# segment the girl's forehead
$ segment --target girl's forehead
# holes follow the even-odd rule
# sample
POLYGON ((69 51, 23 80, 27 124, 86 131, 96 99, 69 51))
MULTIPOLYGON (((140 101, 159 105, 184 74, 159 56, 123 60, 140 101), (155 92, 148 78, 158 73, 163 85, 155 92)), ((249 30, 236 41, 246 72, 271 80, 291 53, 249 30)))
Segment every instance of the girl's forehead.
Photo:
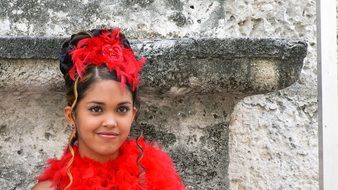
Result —
POLYGON ((86 91, 83 99, 86 100, 90 99, 99 100, 104 100, 119 99, 130 100, 132 99, 132 95, 130 90, 126 87, 123 89, 120 82, 112 80, 99 80, 90 85, 92 86, 90 86, 86 91))

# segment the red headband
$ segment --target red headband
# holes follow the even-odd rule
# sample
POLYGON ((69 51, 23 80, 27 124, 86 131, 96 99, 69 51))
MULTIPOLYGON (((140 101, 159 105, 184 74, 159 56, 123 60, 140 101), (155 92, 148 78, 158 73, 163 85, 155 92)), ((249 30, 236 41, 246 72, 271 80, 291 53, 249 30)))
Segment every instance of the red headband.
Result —
POLYGON ((129 47, 124 47, 120 34, 121 34, 121 30, 118 28, 114 28, 111 32, 107 30, 101 31, 100 35, 89 38, 85 38, 79 41, 74 49, 70 51, 73 63, 73 67, 69 71, 69 75, 71 79, 75 81, 76 75, 82 78, 84 73, 87 66, 92 64, 98 66, 104 64, 106 65, 110 72, 115 71, 118 79, 123 87, 127 84, 129 84, 134 92, 139 83, 139 73, 143 66, 146 60, 143 58, 139 60, 136 60, 133 50, 129 47))

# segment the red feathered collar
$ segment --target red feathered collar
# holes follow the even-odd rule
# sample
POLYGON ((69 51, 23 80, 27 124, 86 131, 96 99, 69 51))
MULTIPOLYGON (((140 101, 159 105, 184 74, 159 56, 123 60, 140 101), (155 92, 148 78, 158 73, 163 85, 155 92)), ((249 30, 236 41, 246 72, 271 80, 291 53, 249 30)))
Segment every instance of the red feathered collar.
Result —
MULTIPOLYGON (((142 146, 144 150, 144 156, 141 162, 145 170, 145 180, 142 187, 140 184, 138 177, 139 169, 137 166, 136 160, 139 153, 135 140, 128 140, 120 147, 120 154, 117 159, 103 163, 103 164, 88 158, 83 158, 79 156, 77 146, 74 146, 75 156, 74 161, 71 167, 71 170, 74 180, 70 190, 139 190, 143 189, 148 190, 183 190, 184 186, 173 165, 173 163, 169 156, 158 147, 152 144, 141 141, 142 146)), ((68 185, 69 181, 66 171, 66 166, 71 156, 70 152, 66 152, 61 159, 50 159, 48 162, 48 168, 39 176, 36 178, 40 181, 48 180, 52 181, 52 186, 63 190, 68 185)))

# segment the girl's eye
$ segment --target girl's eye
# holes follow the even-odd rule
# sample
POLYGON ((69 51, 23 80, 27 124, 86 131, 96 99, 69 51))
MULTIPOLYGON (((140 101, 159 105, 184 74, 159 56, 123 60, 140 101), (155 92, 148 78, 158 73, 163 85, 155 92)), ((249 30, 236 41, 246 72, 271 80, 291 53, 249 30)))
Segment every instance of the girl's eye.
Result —
POLYGON ((125 113, 129 111, 130 110, 129 107, 123 106, 122 106, 118 108, 118 112, 123 113, 125 113))
POLYGON ((89 111, 94 112, 102 112, 102 108, 99 106, 94 106, 90 108, 89 111))

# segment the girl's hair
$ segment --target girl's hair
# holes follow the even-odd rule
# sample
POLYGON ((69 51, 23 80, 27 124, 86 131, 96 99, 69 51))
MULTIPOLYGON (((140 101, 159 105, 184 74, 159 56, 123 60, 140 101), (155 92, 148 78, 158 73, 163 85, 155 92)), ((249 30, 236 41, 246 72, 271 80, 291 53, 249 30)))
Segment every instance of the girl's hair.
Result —
MULTIPOLYGON (((72 106, 72 114, 74 119, 77 104, 84 96, 89 87, 97 81, 100 80, 112 80, 120 82, 115 71, 109 71, 106 65, 88 65, 85 70, 84 74, 81 78, 77 77, 75 81, 70 78, 69 71, 74 65, 71 55, 70 56, 70 51, 74 49, 79 41, 88 38, 92 38, 100 35, 104 32, 109 32, 113 29, 96 29, 88 31, 84 32, 80 32, 72 35, 70 39, 66 40, 62 46, 60 57, 60 69, 63 74, 65 82, 66 90, 66 97, 68 106, 72 106)), ((74 151, 72 145, 76 142, 77 138, 76 131, 73 131, 69 139, 68 149, 72 155, 72 157, 69 161, 67 165, 67 173, 69 177, 70 182, 65 189, 68 189, 71 185, 73 181, 72 175, 70 171, 70 167, 74 159, 74 151)), ((144 169, 140 162, 143 156, 143 151, 142 147, 138 142, 142 135, 142 128, 140 135, 136 140, 137 146, 140 151, 140 154, 137 161, 137 165, 139 166, 140 172, 139 176, 143 175, 144 169)), ((132 96, 133 106, 139 109, 140 105, 137 94, 138 90, 137 89, 133 90, 131 84, 127 83, 126 85, 131 92, 132 96)), ((122 33, 119 33, 120 40, 123 48, 131 48, 129 42, 122 33)), ((136 120, 138 115, 136 115, 135 120, 136 120)))
MULTIPOLYGON (((81 40, 87 38, 91 38, 102 34, 102 32, 110 31, 113 29, 95 29, 88 31, 84 32, 80 32, 71 36, 71 38, 65 41, 62 47, 60 55, 60 69, 64 76, 65 84, 67 93, 66 94, 67 103, 70 107, 74 103, 75 97, 74 89, 74 85, 76 81, 72 80, 69 74, 69 70, 73 67, 73 62, 70 54, 69 53, 77 44, 81 40)), ((117 76, 115 71, 110 72, 105 65, 97 66, 93 65, 89 65, 86 69, 85 74, 81 80, 79 80, 77 85, 78 87, 77 92, 78 94, 77 101, 80 101, 83 97, 85 93, 89 86, 99 79, 105 79, 118 81, 117 76)), ((129 42, 121 32, 120 36, 121 44, 126 48, 131 48, 129 42)), ((139 102, 137 98, 137 89, 134 91, 132 91, 133 101, 134 106, 137 108, 139 107, 139 102)), ((132 87, 127 83, 128 88, 131 90, 132 87)))

